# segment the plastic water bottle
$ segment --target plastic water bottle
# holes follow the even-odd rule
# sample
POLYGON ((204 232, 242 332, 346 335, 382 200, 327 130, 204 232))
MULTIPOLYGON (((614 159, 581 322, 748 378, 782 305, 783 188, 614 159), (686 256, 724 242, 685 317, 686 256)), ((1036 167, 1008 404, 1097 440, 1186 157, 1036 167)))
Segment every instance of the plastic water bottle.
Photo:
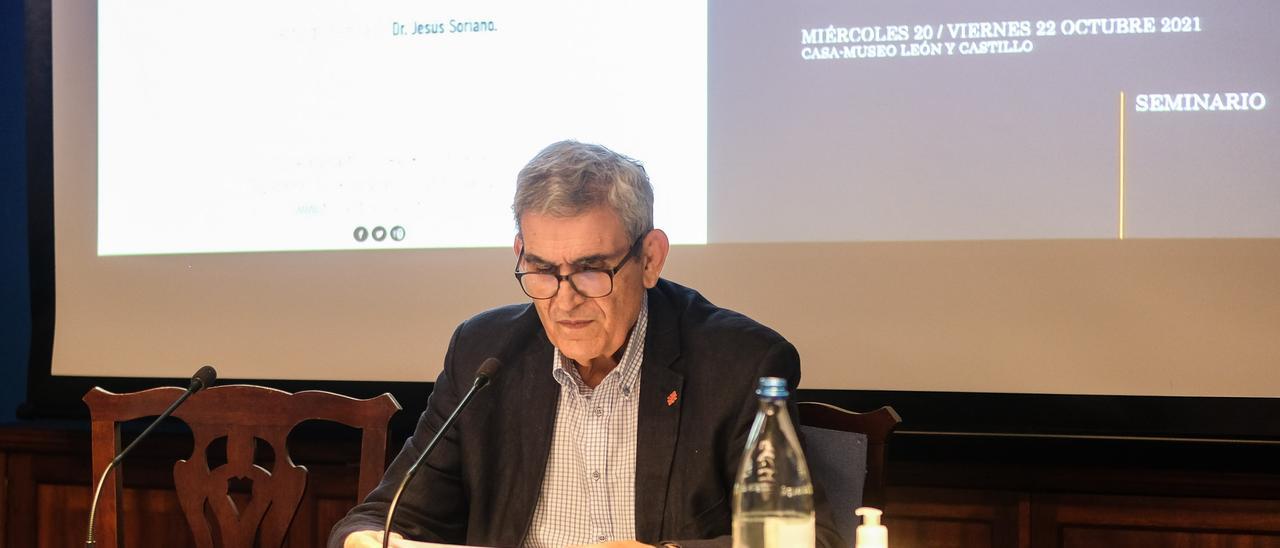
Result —
POLYGON ((785 378, 762 377, 756 392, 759 397, 759 410, 752 426, 742 459, 738 479, 734 487, 733 548, 796 548, 813 547, 815 543, 815 523, 812 485, 806 461, 787 409, 788 392, 785 378))

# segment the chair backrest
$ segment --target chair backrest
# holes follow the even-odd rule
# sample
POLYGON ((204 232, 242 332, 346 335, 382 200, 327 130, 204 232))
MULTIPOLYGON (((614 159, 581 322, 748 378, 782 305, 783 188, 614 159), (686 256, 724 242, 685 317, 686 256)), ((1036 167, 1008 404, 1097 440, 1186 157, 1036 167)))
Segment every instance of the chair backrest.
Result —
POLYGON ((892 407, 883 407, 867 413, 853 412, 821 402, 799 402, 798 407, 802 433, 805 438, 807 450, 806 457, 814 481, 822 485, 828 497, 837 529, 851 542, 858 521, 851 511, 860 506, 871 506, 883 509, 886 471, 885 453, 888 437, 902 420, 892 407))
MULTIPOLYGON (((377 484, 385 468, 388 420, 401 407, 390 393, 364 400, 322 391, 287 392, 259 386, 228 385, 212 387, 195 394, 172 414, 189 425, 195 442, 190 459, 178 461, 174 467, 174 486, 197 546, 207 548, 217 545, 232 548, 253 546, 256 538, 262 546, 281 546, 306 487, 306 468, 294 464, 288 453, 287 436, 298 423, 309 420, 332 421, 362 430, 357 500, 363 499, 377 484), (270 470, 254 463, 258 443, 268 444, 274 457, 270 470), (247 485, 250 492, 247 504, 241 509, 228 493, 230 485, 247 485), (217 457, 211 469, 209 446, 225 438, 225 464, 217 457)), ((183 392, 183 388, 165 387, 118 395, 96 387, 83 396, 91 414, 93 470, 95 482, 120 449, 120 422, 158 415, 183 392)), ((99 547, 116 548, 122 545, 117 510, 120 506, 123 471, 119 464, 103 487, 95 522, 99 547)))

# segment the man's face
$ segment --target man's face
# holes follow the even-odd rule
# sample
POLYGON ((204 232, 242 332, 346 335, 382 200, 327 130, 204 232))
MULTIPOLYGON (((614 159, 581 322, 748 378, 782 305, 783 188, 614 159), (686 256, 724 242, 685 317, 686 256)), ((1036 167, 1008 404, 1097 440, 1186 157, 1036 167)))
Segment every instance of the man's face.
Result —
MULTIPOLYGON (((587 298, 575 291, 568 281, 562 281, 554 298, 533 300, 541 321, 552 343, 567 357, 582 365, 613 365, 612 356, 622 348, 643 304, 645 288, 655 285, 666 253, 665 236, 659 231, 653 231, 645 237, 640 249, 613 277, 613 291, 605 297, 587 298)), ((518 268, 524 271, 549 271, 567 274, 585 269, 611 269, 617 266, 627 254, 632 244, 619 218, 608 207, 598 207, 574 217, 558 217, 527 213, 521 220, 521 234, 515 241, 515 253, 520 254, 523 246, 523 258, 518 268)))

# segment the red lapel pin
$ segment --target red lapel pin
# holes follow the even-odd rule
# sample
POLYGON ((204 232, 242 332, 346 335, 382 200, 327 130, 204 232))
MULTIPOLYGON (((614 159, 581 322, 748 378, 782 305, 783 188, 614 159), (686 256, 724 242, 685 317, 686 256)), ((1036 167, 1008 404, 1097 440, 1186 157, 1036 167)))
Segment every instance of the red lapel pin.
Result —
POLYGON ((678 393, 674 390, 667 396, 666 401, 667 405, 670 406, 674 405, 678 398, 678 393))

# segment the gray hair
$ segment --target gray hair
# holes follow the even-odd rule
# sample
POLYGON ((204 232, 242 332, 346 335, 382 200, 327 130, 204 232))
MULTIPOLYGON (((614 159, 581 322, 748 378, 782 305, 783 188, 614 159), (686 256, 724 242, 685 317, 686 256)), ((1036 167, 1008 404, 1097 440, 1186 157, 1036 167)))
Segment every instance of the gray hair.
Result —
POLYGON ((602 205, 610 207, 618 216, 631 241, 653 229, 653 192, 645 169, 638 161, 617 153, 603 146, 567 140, 549 145, 537 154, 518 174, 516 191, 512 207, 518 231, 523 215, 530 213, 560 217, 572 217, 602 205))

